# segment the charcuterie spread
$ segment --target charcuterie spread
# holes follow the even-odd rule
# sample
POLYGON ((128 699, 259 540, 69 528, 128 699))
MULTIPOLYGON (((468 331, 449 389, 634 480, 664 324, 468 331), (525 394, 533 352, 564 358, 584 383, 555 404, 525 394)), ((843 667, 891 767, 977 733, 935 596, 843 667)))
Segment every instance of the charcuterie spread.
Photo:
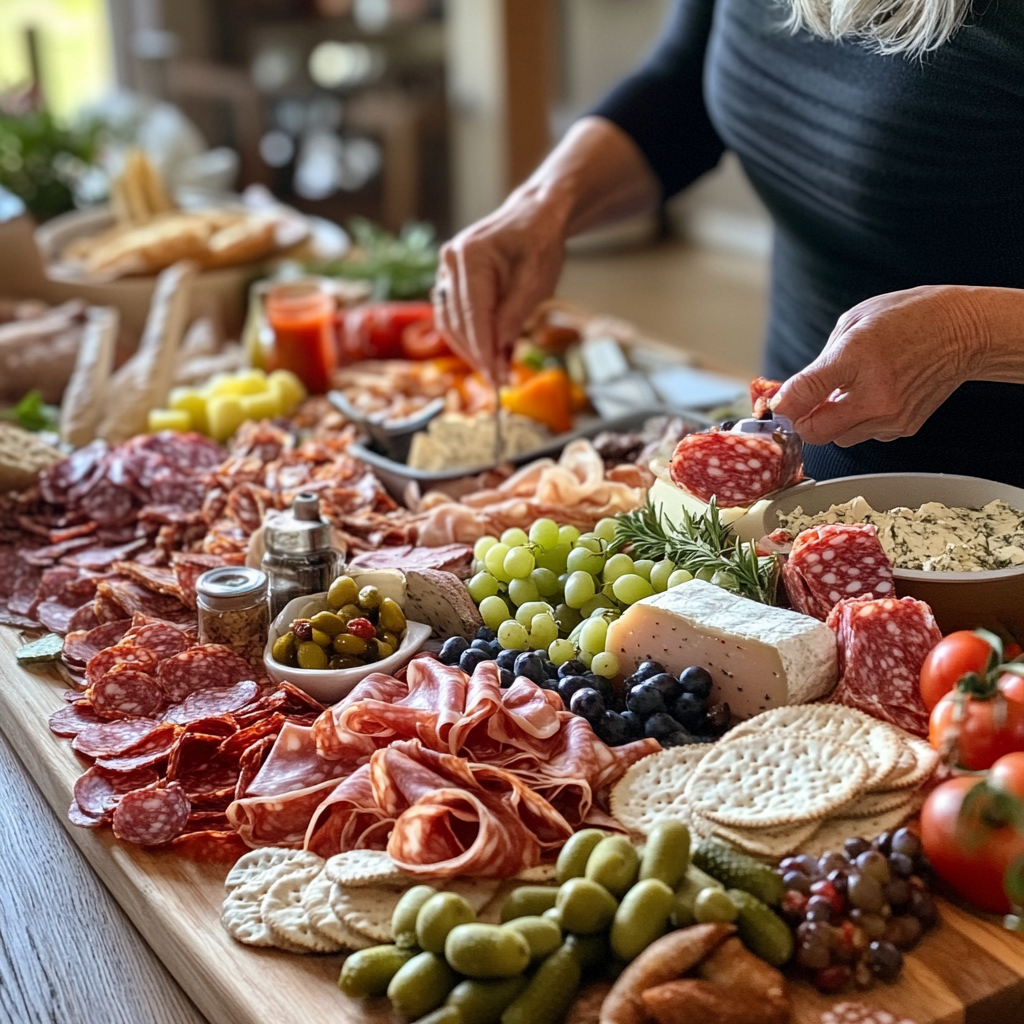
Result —
MULTIPOLYGON (((785 1024, 817 988, 814 1023, 885 1018, 886 993, 912 983, 902 965, 946 929, 932 890, 939 879, 984 909, 1011 913, 1019 901, 1007 851, 983 891, 944 807, 978 808, 979 828, 1013 830, 1009 801, 1024 772, 1024 689, 1013 629, 988 618, 945 636, 928 602, 903 590, 898 570, 971 571, 1024 564, 1022 515, 1001 499, 972 510, 938 503, 874 512, 861 497, 813 516, 798 507, 765 536, 753 506, 803 480, 801 438, 770 408, 779 383, 758 378, 731 421, 656 415, 620 433, 598 427, 531 460, 528 453, 571 429, 589 394, 578 350, 588 336, 585 320, 541 309, 515 347, 510 384, 500 391, 448 349, 424 303, 356 306, 332 319, 338 332, 315 372, 284 343, 273 358, 169 387, 175 349, 155 327, 123 369, 114 370, 109 323, 68 397, 63 447, 3 443, 0 456, 11 465, 0 500, 0 621, 24 632, 19 665, 57 669, 66 685, 47 740, 67 745, 80 764, 67 820, 148 855, 221 865, 226 877, 219 924, 238 947, 336 959, 340 1001, 386 997, 397 1017, 426 1024, 785 1024), (385 487, 363 450, 394 458, 385 442, 420 415, 406 468, 444 471, 444 486, 385 487), (88 409, 91 373, 126 381, 123 401, 105 410, 88 409), (495 462, 495 415, 510 460, 495 462)), ((87 251, 94 266, 121 266, 139 231, 185 231, 186 216, 153 210, 87 251)), ((270 321, 288 319, 268 294, 270 321)))

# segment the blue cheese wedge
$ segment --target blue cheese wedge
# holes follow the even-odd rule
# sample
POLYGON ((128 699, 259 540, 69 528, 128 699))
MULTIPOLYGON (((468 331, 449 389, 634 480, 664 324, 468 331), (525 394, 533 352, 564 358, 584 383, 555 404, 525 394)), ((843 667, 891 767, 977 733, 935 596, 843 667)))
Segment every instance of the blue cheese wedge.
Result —
POLYGON ((881 545, 895 568, 929 571, 972 572, 1010 568, 1024 564, 1024 513, 1000 500, 995 500, 979 509, 949 507, 937 502, 928 502, 915 509, 900 507, 885 511, 875 511, 862 496, 848 502, 832 506, 825 512, 807 515, 799 505, 792 513, 779 515, 779 525, 793 536, 812 526, 836 523, 871 523, 876 526, 881 545))
POLYGON ((763 605, 697 578, 634 604, 609 626, 605 649, 617 655, 622 672, 631 673, 642 661, 655 660, 674 674, 693 664, 706 668, 714 681, 711 699, 715 702, 727 701, 733 713, 745 718, 775 707, 812 701, 830 692, 837 680, 837 656, 834 632, 822 622, 790 610, 763 605))

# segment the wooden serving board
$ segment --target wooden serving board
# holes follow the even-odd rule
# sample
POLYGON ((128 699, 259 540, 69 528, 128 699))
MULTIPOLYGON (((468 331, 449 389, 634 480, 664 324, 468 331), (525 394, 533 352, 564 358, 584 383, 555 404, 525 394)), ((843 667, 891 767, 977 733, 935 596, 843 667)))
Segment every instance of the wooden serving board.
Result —
MULTIPOLYGON (((213 1024, 304 1024, 313 1019, 347 1024, 399 1024, 385 999, 357 1002, 344 997, 336 987, 342 956, 301 956, 241 946, 230 938, 218 922, 227 865, 200 864, 175 854, 150 852, 115 841, 109 829, 91 830, 70 825, 66 816, 74 782, 84 768, 66 741, 55 737, 46 726, 49 715, 63 703, 60 695, 64 685, 52 670, 23 670, 13 656, 21 641, 15 631, 0 627, 0 726, 47 800, 95 871, 178 982, 213 1024)), ((1024 941, 989 919, 981 919, 940 899, 942 922, 907 958, 901 979, 894 986, 879 985, 860 996, 824 997, 800 981, 791 986, 794 1002, 793 1024, 819 1024, 821 1013, 836 1003, 855 999, 921 1024, 1024 1024, 1024 941)))

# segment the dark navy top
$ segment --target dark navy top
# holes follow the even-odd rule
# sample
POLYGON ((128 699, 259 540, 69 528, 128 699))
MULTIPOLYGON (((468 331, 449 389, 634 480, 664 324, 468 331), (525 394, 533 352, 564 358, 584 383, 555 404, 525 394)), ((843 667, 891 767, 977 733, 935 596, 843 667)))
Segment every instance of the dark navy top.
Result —
MULTIPOLYGON (((830 42, 782 28, 784 9, 772 0, 677 0, 659 43, 640 68, 604 99, 594 112, 616 123, 637 142, 669 197, 716 164, 725 148, 733 149, 775 221, 770 310, 764 360, 765 374, 783 380, 816 358, 841 313, 871 295, 927 284, 968 284, 1024 288, 1024 0, 980 0, 973 15, 952 40, 922 59, 877 55, 859 41, 830 42)), ((983 476, 1024 486, 1024 386, 972 381, 961 386, 913 437, 840 449, 833 445, 808 448, 807 473, 819 479, 854 473, 936 471, 983 476)))

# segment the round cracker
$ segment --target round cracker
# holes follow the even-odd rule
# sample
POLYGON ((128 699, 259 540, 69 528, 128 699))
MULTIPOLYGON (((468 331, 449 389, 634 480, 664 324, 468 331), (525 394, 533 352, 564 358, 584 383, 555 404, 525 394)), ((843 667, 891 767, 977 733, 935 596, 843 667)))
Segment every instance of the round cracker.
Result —
POLYGON ((227 894, 222 906, 221 923, 232 937, 243 944, 260 947, 274 947, 293 952, 305 952, 303 948, 284 939, 278 940, 270 930, 262 915, 262 904, 265 893, 256 886, 238 886, 227 894))
POLYGON ((910 803, 868 818, 835 817, 821 823, 817 831, 801 846, 801 852, 820 858, 824 853, 842 850, 846 838, 859 837, 869 841, 886 831, 890 831, 897 828, 914 815, 924 801, 923 794, 917 794, 910 803))
POLYGON ((501 880, 495 879, 463 877, 451 879, 437 886, 441 890, 455 893, 462 897, 477 914, 491 901, 501 885, 501 880))
POLYGON ((808 735, 779 730, 759 735, 742 736, 729 742, 714 745, 691 773, 683 797, 701 815, 718 824, 750 828, 792 824, 824 818, 861 791, 868 774, 868 765, 856 748, 826 736, 808 735))
POLYGON ((903 735, 903 750, 895 768, 877 789, 891 790, 916 788, 930 778, 940 763, 939 755, 926 741, 915 736, 903 735))
POLYGON ((329 899, 335 915, 353 930, 377 943, 388 943, 392 941, 391 922, 394 910, 402 894, 402 890, 380 886, 348 887, 334 881, 331 888, 329 899))
POLYGON ((307 885, 302 895, 302 904, 312 928, 336 943, 342 948, 354 951, 371 947, 374 942, 350 928, 335 914, 330 902, 330 892, 334 883, 325 872, 321 873, 307 885))
POLYGON ((700 815, 695 815, 693 823, 694 831, 703 838, 714 836, 752 856, 776 860, 800 851, 803 843, 815 833, 820 823, 815 821, 769 828, 744 829, 727 826, 709 820, 700 815))
POLYGON ((861 794, 841 809, 842 816, 849 818, 871 818, 886 812, 895 810, 905 805, 913 803, 917 795, 914 790, 898 789, 900 790, 867 792, 861 794))
POLYGON ((305 889, 322 873, 312 867, 282 877, 272 884, 263 898, 261 909, 263 919, 275 941, 281 941, 297 945, 305 952, 334 953, 342 949, 341 945, 314 928, 305 909, 303 899, 305 889))
POLYGON ((390 857, 385 851, 358 849, 342 852, 331 857, 325 863, 324 870, 332 880, 348 887, 391 886, 405 889, 414 883, 412 877, 398 868, 390 857))
POLYGON ((225 888, 229 891, 244 885, 261 884, 268 878, 270 883, 292 870, 314 866, 320 869, 324 864, 323 859, 313 853, 298 849, 279 847, 262 847, 243 854, 233 866, 225 879, 225 888))
POLYGON ((689 802, 683 795, 686 783, 697 766, 711 749, 710 744, 694 744, 669 748, 644 757, 629 768, 611 792, 610 807, 612 815, 633 832, 646 836, 657 819, 663 816, 672 816, 689 823, 690 813, 689 802))

